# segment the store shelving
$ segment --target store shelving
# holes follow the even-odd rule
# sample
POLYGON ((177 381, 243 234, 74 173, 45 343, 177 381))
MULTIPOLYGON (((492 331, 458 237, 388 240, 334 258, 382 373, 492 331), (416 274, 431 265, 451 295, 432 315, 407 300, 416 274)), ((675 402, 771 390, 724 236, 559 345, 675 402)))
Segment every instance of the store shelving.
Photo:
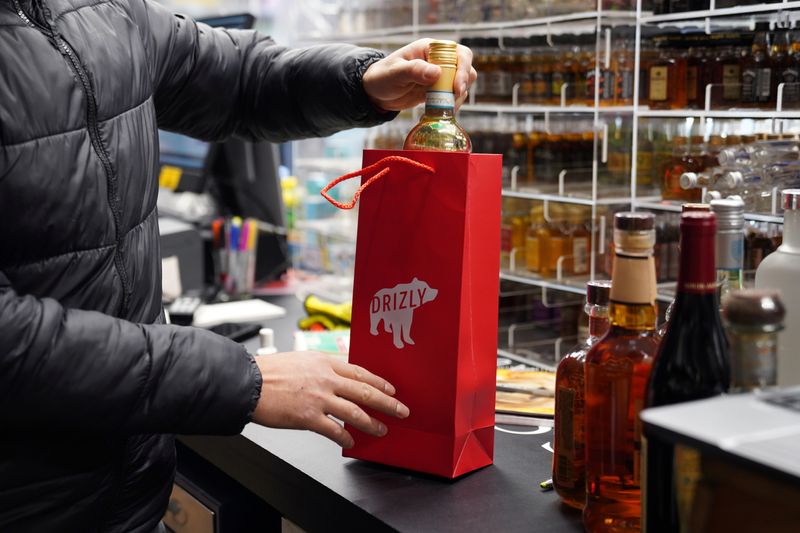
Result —
POLYGON ((502 114, 506 113, 527 114, 593 114, 596 112, 603 114, 624 114, 633 112, 633 106, 612 106, 596 108, 592 106, 578 105, 536 105, 522 104, 518 105, 506 104, 476 103, 476 104, 469 103, 463 105, 459 110, 469 112, 494 113, 502 114))
MULTIPOLYGON (((643 209, 673 212, 677 213, 681 212, 681 202, 675 201, 641 201, 637 199, 633 204, 639 209, 643 209)), ((778 214, 756 213, 744 213, 745 220, 774 223, 783 223, 783 216, 778 214)))
POLYGON ((630 203, 630 197, 625 196, 621 197, 596 198, 577 196, 571 196, 559 194, 538 193, 509 189, 503 189, 502 194, 506 197, 518 198, 548 202, 555 202, 590 206, 593 205, 618 205, 630 203))
POLYGON ((661 14, 644 13, 640 16, 639 21, 644 24, 657 24, 669 22, 671 23, 683 21, 710 18, 740 16, 754 14, 768 13, 793 9, 800 9, 800 1, 787 1, 754 5, 740 6, 720 8, 715 8, 715 0, 710 0, 710 9, 706 10, 690 11, 677 13, 661 14))

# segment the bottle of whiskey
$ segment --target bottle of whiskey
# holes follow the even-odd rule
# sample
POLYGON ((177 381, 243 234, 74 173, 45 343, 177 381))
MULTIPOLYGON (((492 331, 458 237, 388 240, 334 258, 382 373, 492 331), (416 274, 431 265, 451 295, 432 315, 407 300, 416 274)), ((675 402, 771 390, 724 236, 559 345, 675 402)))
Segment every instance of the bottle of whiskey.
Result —
POLYGON ((744 58, 741 74, 741 82, 742 86, 741 99, 743 104, 754 107, 768 104, 772 97, 772 70, 769 58, 770 43, 769 22, 758 22, 756 26, 756 31, 749 55, 744 58))
POLYGON ((552 476, 554 489, 566 504, 579 509, 584 507, 586 496, 584 421, 584 365, 587 352, 608 330, 608 306, 611 281, 595 281, 586 282, 587 294, 586 303, 584 309, 589 318, 589 334, 585 341, 580 344, 559 363, 556 373, 556 381, 553 449, 554 451, 552 476))
MULTIPOLYGON (((727 391, 730 379, 730 370, 726 338, 722 327, 716 293, 715 248, 716 216, 712 213, 688 212, 681 215, 680 262, 677 294, 672 315, 654 363, 647 387, 646 406, 651 407, 667 405, 719 395, 727 391)), ((642 464, 644 475, 642 502, 643 529, 651 533, 686 531, 695 486, 699 476, 699 455, 692 449, 671 445, 646 434, 643 440, 644 454, 642 464)))
POLYGON ((778 335, 783 329, 785 310, 777 291, 752 289, 748 289, 731 293, 723 299, 723 315, 731 344, 731 369, 732 373, 730 389, 732 393, 747 392, 777 385, 777 369, 778 335))
POLYGON ((640 530, 640 433, 639 412, 644 404, 645 388, 658 344, 656 333, 656 281, 653 249, 655 242, 655 218, 652 213, 637 212, 633 213, 616 213, 614 221, 614 247, 615 253, 609 311, 610 330, 587 354, 585 366, 585 408, 587 499, 583 514, 583 523, 587 531, 635 532, 640 530))
POLYGON ((679 109, 687 107, 686 84, 686 60, 675 48, 678 39, 677 35, 666 35, 655 39, 659 53, 658 58, 651 63, 649 69, 649 93, 648 97, 650 109, 679 109))
POLYGON ((471 145, 470 138, 464 129, 455 120, 455 97, 453 91, 453 81, 455 76, 457 63, 457 44, 452 41, 432 41, 429 47, 428 61, 441 67, 441 76, 433 86, 427 91, 425 111, 418 124, 411 130, 406 139, 404 145, 404 150, 432 150, 462 152, 471 152, 471 145))
POLYGON ((548 242, 550 233, 545 222, 543 206, 538 205, 531 208, 530 215, 530 225, 527 230, 525 241, 525 262, 526 270, 533 273, 540 273, 544 251, 549 244, 548 242))

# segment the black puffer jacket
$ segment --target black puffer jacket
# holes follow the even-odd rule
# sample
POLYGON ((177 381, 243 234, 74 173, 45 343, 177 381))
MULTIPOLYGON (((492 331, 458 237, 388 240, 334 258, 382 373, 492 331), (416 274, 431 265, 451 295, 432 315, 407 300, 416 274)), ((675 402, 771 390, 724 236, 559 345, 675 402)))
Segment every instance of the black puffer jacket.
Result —
POLYGON ((380 54, 346 45, 291 51, 254 32, 213 30, 171 13, 147 0, 0 0, 0 531, 151 531, 164 512, 174 470, 173 433, 236 434, 248 421, 259 395, 261 380, 251 356, 238 344, 199 330, 161 325, 161 280, 156 206, 159 127, 209 140, 232 136, 273 140, 326 135, 346 127, 373 125, 387 118, 371 106, 360 83, 364 71, 380 54))

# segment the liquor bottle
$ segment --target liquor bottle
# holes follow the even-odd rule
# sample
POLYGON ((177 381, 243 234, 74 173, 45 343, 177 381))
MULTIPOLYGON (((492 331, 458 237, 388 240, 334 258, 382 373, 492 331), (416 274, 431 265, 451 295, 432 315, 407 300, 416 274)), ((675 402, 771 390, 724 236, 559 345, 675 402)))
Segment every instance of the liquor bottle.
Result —
POLYGON ((730 392, 737 393, 762 389, 776 385, 777 380, 778 335, 784 328, 785 309, 777 291, 753 289, 746 289, 729 294, 723 300, 723 315, 731 345, 731 379, 730 392))
POLYGON ((778 81, 784 84, 782 98, 783 107, 796 108, 800 102, 800 35, 797 31, 791 32, 786 31, 784 38, 789 41, 787 59, 778 81))
POLYGON ((687 104, 686 89, 686 61, 674 48, 678 36, 672 35, 666 35, 655 39, 657 48, 659 52, 658 58, 649 66, 649 93, 648 98, 650 108, 655 109, 685 108, 687 104))
POLYGON ((544 277, 558 277, 560 269, 562 275, 559 279, 567 272, 564 266, 564 262, 567 255, 571 253, 569 235, 566 230, 565 211, 562 204, 554 203, 550 203, 549 208, 548 239, 546 245, 543 249, 544 253, 540 269, 540 274, 544 277))
POLYGON ((570 245, 569 256, 567 263, 567 272, 572 275, 584 275, 588 273, 589 269, 591 246, 590 233, 586 226, 587 210, 579 206, 571 206, 566 208, 567 218, 567 232, 570 245))
POLYGON ((768 102, 773 108, 777 102, 777 87, 782 81, 783 74, 789 63, 789 51, 790 43, 788 30, 780 30, 773 34, 769 51, 770 77, 771 86, 770 89, 770 99, 768 102))
MULTIPOLYGON (((720 319, 718 301, 716 295, 715 244, 716 219, 713 213, 688 212, 681 215, 681 254, 677 293, 673 314, 655 360, 647 387, 646 406, 651 407, 667 405, 714 396, 727 391, 730 379, 730 371, 727 343, 720 319)), ((642 464, 644 475, 642 506, 643 529, 650 533, 686 531, 694 487, 699 477, 699 455, 688 448, 670 445, 646 433, 643 442, 645 451, 642 464)))
POLYGON ((645 188, 644 196, 648 196, 647 192, 652 187, 656 180, 654 178, 654 144, 652 140, 652 122, 645 131, 644 127, 639 129, 639 137, 637 146, 636 165, 636 177, 637 187, 645 188))
POLYGON ((704 51, 708 43, 698 39, 694 39, 690 44, 687 54, 686 81, 686 86, 687 106, 690 108, 699 109, 704 108, 705 100, 705 90, 706 84, 710 82, 706 77, 707 69, 706 64, 708 60, 704 51))
POLYGON ((634 55, 634 48, 635 30, 632 28, 621 28, 618 32, 620 41, 619 46, 614 49, 612 57, 612 66, 614 86, 614 105, 623 106, 627 106, 633 103, 635 56, 634 55))
POLYGON ((680 186, 680 179, 681 175, 687 172, 700 172, 702 169, 702 161, 698 158, 697 153, 693 156, 687 143, 687 138, 682 136, 675 136, 672 140, 673 151, 672 156, 665 168, 662 183, 662 195, 663 199, 674 200, 681 200, 687 202, 698 202, 700 199, 700 191, 696 189, 683 190, 680 186))
POLYGON ((526 270, 533 273, 539 273, 541 268, 541 262, 544 255, 543 251, 548 244, 548 240, 550 234, 545 221, 543 207, 542 205, 538 205, 531 208, 530 215, 530 225, 527 231, 525 242, 525 262, 526 270))
POLYGON ((584 309, 589 318, 589 333, 587 338, 562 359, 556 370, 553 458, 553 487, 566 504, 579 509, 584 507, 586 496, 585 443, 584 436, 584 369, 585 357, 589 350, 608 330, 608 305, 611 282, 595 280, 586 283, 587 295, 584 309))
POLYGON ((453 91, 453 82, 456 72, 457 58, 456 43, 452 41, 431 41, 428 57, 430 62, 441 67, 441 74, 437 82, 427 91, 425 111, 418 124, 411 130, 406 139, 404 145, 404 150, 433 150, 463 152, 471 152, 471 145, 470 138, 464 129, 455 120, 455 99, 453 91))
MULTIPOLYGON (((673 298, 668 305, 665 311, 665 317, 663 322, 660 326, 659 324, 658 333, 659 338, 664 338, 675 307, 675 299, 673 298)), ((681 207, 681 213, 694 212, 711 212, 711 205, 703 203, 684 203, 681 207)), ((679 243, 675 250, 669 250, 674 254, 680 255, 679 243)), ((668 275, 663 278, 665 279, 669 279, 668 275)))
POLYGON ((717 260, 717 279, 720 300, 730 292, 742 289, 743 285, 744 235, 744 203, 741 199, 733 197, 724 199, 712 200, 710 205, 717 218, 716 254, 717 260))
POLYGON ((609 311, 610 328, 607 334, 595 344, 586 356, 585 371, 585 410, 587 499, 583 514, 584 527, 589 531, 638 531, 640 526, 640 435, 639 412, 643 405, 646 384, 658 345, 656 334, 656 285, 653 249, 655 242, 654 217, 652 213, 616 213, 614 220, 614 249, 615 253, 609 311))
POLYGON ((553 62, 552 59, 552 53, 545 36, 532 36, 531 39, 535 47, 534 55, 535 61, 533 69, 533 102, 539 104, 545 104, 550 100, 551 92, 551 78, 553 62))
POLYGON ((772 93, 772 71, 769 59, 770 41, 769 22, 758 22, 756 26, 756 31, 749 55, 744 58, 741 74, 741 82, 742 86, 741 99, 743 104, 753 106, 767 104, 771 101, 772 93))
POLYGON ((779 290, 786 305, 786 333, 779 349, 778 366, 778 385, 783 386, 800 384, 800 358, 796 349, 800 344, 800 286, 797 282, 800 277, 800 189, 788 189, 781 192, 782 205, 784 209, 783 242, 779 248, 762 260, 756 271, 755 284, 756 288, 779 290))
POLYGON ((741 69, 740 58, 735 55, 735 47, 731 44, 725 43, 718 47, 717 52, 713 60, 712 73, 712 77, 710 81, 714 86, 712 89, 712 104, 715 108, 720 107, 732 107, 739 104, 741 97, 741 69))
POLYGON ((596 34, 592 33, 578 35, 581 50, 577 58, 578 68, 578 73, 576 79, 576 103, 592 106, 594 105, 594 79, 596 40, 596 34))

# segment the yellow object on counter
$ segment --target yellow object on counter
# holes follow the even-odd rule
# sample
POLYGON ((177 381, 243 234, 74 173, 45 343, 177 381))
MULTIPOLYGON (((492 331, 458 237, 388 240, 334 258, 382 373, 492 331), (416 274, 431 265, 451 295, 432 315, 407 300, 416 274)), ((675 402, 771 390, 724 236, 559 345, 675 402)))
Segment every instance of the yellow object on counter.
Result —
POLYGON ((316 296, 311 295, 306 298, 304 305, 305 309, 309 316, 316 315, 324 315, 335 321, 350 325, 351 320, 352 310, 352 302, 334 303, 323 300, 316 296))

